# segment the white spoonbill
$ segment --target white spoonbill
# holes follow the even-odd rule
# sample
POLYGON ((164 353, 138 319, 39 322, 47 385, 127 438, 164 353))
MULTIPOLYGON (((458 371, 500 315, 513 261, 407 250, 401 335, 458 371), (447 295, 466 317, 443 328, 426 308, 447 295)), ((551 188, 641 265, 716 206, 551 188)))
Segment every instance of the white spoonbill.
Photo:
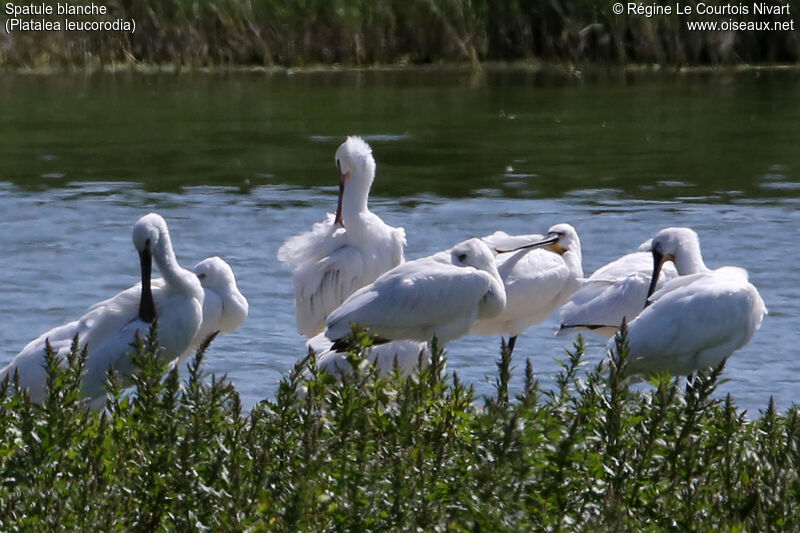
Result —
MULTIPOLYGON (((627 254, 605 265, 597 270, 588 278, 584 280, 581 287, 560 310, 560 327, 556 334, 563 335, 576 331, 587 331, 609 338, 617 332, 624 319, 629 323, 644 309, 653 269, 651 249, 652 239, 647 239, 635 252, 627 254)), ((656 289, 677 276, 677 272, 671 263, 666 263, 662 269, 656 289)))
POLYGON ((506 304, 506 294, 494 260, 494 254, 482 240, 473 238, 458 244, 446 251, 401 264, 378 278, 375 282, 356 291, 328 317, 326 335, 338 350, 338 342, 349 334, 351 324, 359 324, 380 337, 389 340, 410 340, 426 342, 437 336, 442 345, 466 334, 476 319, 493 317, 500 313, 506 304))
MULTIPOLYGON (((244 322, 248 315, 249 305, 247 300, 238 288, 234 274, 229 264, 217 256, 213 256, 205 259, 196 264, 192 270, 198 278, 204 290, 203 312, 201 325, 188 348, 172 365, 181 365, 196 352, 200 345, 212 335, 218 333, 223 334, 233 332, 244 322)), ((153 281, 154 285, 163 283, 161 279, 153 281)))
MULTIPOLYGON (((199 280, 204 291, 202 322, 189 347, 176 359, 171 362, 170 366, 181 365, 198 350, 202 343, 212 335, 218 333, 229 333, 237 329, 248 316, 249 306, 248 301, 239 290, 231 267, 219 257, 214 256, 205 259, 196 264, 192 270, 199 280)), ((137 299, 141 292, 141 282, 118 294, 115 298, 137 299)), ((157 292, 163 290, 164 278, 156 278, 151 281, 152 291, 157 292)), ((72 338, 64 337, 64 344, 67 349, 71 346, 72 338)), ((75 324, 77 321, 67 325, 75 324)))
POLYGON ((480 335, 509 335, 508 348, 513 351, 517 336, 533 325, 543 321, 575 292, 580 285, 579 279, 583 276, 581 261, 581 247, 578 235, 573 226, 563 223, 551 227, 546 238, 540 235, 530 235, 510 236, 503 232, 497 232, 482 239, 490 246, 499 251, 511 249, 511 253, 498 253, 496 260, 498 271, 505 287, 507 302, 502 312, 495 317, 476 320, 469 333, 480 335))
POLYGON ((325 221, 313 225, 312 230, 288 239, 278 251, 278 259, 293 270, 297 328, 301 334, 311 337, 324 330, 326 317, 356 290, 372 282, 380 275, 404 261, 403 251, 406 241, 404 229, 389 226, 368 209, 367 202, 376 167, 370 146, 360 138, 351 136, 337 149, 335 159, 340 173, 339 196, 336 215, 329 214, 325 221))
MULTIPOLYGON (((697 370, 717 365, 747 343, 761 324, 767 310, 756 288, 749 283, 746 270, 728 266, 710 271, 703 262, 697 235, 691 228, 665 228, 657 233, 652 241, 653 273, 649 292, 653 292, 665 260, 674 262, 679 276, 668 282, 648 299, 650 303, 628 326, 629 353, 627 375, 644 376, 665 372, 675 375, 688 375, 697 370)), ((609 350, 614 350, 613 339, 609 343, 609 350)))
MULTIPOLYGON (((386 376, 390 375, 396 364, 401 375, 406 376, 411 374, 418 366, 421 355, 423 366, 429 364, 430 358, 427 342, 405 341, 394 341, 383 344, 373 345, 365 350, 364 356, 367 360, 376 365, 381 375, 386 376)), ((335 350, 330 340, 322 333, 307 341, 307 347, 313 349, 317 354, 317 367, 335 376, 350 373, 351 369, 350 364, 347 360, 345 352, 335 350)))
POLYGON ((45 345, 47 339, 62 358, 77 334, 80 347, 89 346, 83 383, 83 391, 91 408, 100 409, 106 404, 104 384, 108 368, 113 366, 121 376, 123 384, 127 384, 134 368, 130 355, 135 336, 145 337, 154 319, 158 318, 158 337, 162 357, 165 362, 176 358, 187 349, 201 325, 204 294, 197 276, 179 265, 173 250, 167 224, 160 215, 152 213, 139 218, 133 229, 133 241, 140 257, 142 281, 139 289, 131 288, 95 305, 80 319, 50 330, 28 344, 0 373, 0 379, 19 371, 21 387, 29 390, 32 400, 42 402, 46 393, 46 372, 43 366, 45 345), (156 263, 164 281, 154 288, 151 284, 152 260, 156 263))

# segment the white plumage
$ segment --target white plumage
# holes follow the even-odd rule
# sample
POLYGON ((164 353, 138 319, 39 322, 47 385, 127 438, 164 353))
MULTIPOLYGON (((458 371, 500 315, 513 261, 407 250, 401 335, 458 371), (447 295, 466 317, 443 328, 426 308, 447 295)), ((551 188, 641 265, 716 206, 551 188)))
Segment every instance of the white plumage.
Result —
MULTIPOLYGON (((201 325, 194 337, 189 347, 173 364, 181 365, 196 352, 200 345, 213 334, 217 333, 226 334, 234 331, 244 322, 248 315, 249 305, 247 300, 239 289, 232 269, 225 261, 215 256, 207 258, 196 264, 192 270, 198 278, 204 290, 203 313, 201 325)), ((154 281, 154 285, 163 282, 159 279, 154 281)))
POLYGON ((471 239, 458 244, 449 250, 402 264, 379 277, 375 282, 358 290, 328 317, 326 336, 335 342, 349 334, 351 324, 359 324, 380 337, 392 340, 430 341, 435 334, 443 345, 466 334, 476 319, 493 317, 500 313, 506 304, 506 295, 490 249, 480 239, 471 239))
MULTIPOLYGON (((627 374, 641 376, 664 372, 676 375, 688 375, 694 371, 717 365, 747 343, 759 328, 767 310, 756 288, 749 283, 746 270, 735 267, 723 267, 710 271, 703 262, 697 233, 688 228, 667 228, 657 233, 652 242, 654 265, 652 287, 656 285, 662 264, 666 261, 674 261, 679 276, 668 282, 650 297, 651 304, 628 325, 629 358, 627 374)), ((612 339, 609 343, 609 351, 614 349, 612 339)))
MULTIPOLYGON (((430 358, 427 343, 412 341, 395 341, 366 348, 364 355, 366 359, 377 366, 381 375, 388 376, 393 370, 396 364, 401 375, 406 376, 411 374, 418 366, 421 356, 423 366, 429 364, 430 358)), ((346 353, 333 349, 331 341, 322 333, 307 341, 307 347, 313 349, 317 355, 317 367, 335 376, 350 373, 351 367, 346 357, 346 353)))
MULTIPOLYGON (((629 324, 645 307, 648 288, 652 277, 653 265, 651 250, 651 240, 649 239, 639 247, 638 251, 627 254, 601 267, 588 278, 584 280, 581 287, 560 310, 561 324, 557 334, 562 335, 576 331, 587 331, 609 338, 616 334, 624 318, 629 324)), ((673 264, 665 264, 659 277, 657 289, 678 275, 673 264)))
POLYGON ((200 282, 194 274, 179 265, 175 256, 166 222, 160 215, 152 213, 139 219, 133 230, 134 244, 140 255, 143 282, 95 305, 80 319, 48 331, 26 345, 20 353, 0 373, 0 380, 18 370, 21 388, 28 389, 33 400, 41 403, 46 392, 46 372, 43 366, 46 340, 62 358, 68 350, 74 337, 78 335, 80 348, 88 345, 88 355, 83 383, 83 391, 91 407, 98 409, 105 405, 104 384, 108 368, 113 366, 126 384, 134 368, 130 355, 133 350, 131 346, 137 334, 141 337, 147 336, 153 319, 157 317, 159 325, 158 338, 163 360, 169 361, 177 357, 187 349, 201 325, 204 294, 200 282), (163 282, 151 287, 150 273, 152 257, 163 277, 163 282))
MULTIPOLYGON (((170 363, 170 367, 183 364, 188 358, 194 355, 202 343, 215 333, 229 333, 237 329, 247 317, 249 309, 248 301, 239 290, 231 267, 221 258, 214 256, 205 259, 195 265, 192 271, 199 279, 204 292, 202 321, 189 346, 181 355, 170 363)), ((75 328, 79 321, 75 321, 66 325, 55 328, 47 333, 54 335, 49 338, 53 344, 53 338, 60 339, 61 345, 68 350, 76 332, 75 328)), ((113 297, 120 301, 137 301, 141 293, 141 283, 138 283, 113 297)), ((158 278, 151 281, 153 294, 159 294, 163 290, 164 278, 158 278)), ((44 349, 44 340, 40 337, 37 341, 41 340, 42 353, 44 349)), ((90 309, 103 305, 107 302, 100 302, 90 309)))
POLYGON ((544 320, 570 297, 580 285, 579 279, 583 276, 581 264, 581 245, 576 230, 570 224, 556 224, 549 229, 547 239, 541 235, 530 235, 510 236, 503 232, 497 232, 482 239, 494 249, 512 249, 522 246, 528 247, 507 253, 497 253, 496 264, 505 288, 507 303, 502 312, 493 318, 479 319, 473 325, 469 333, 480 335, 509 335, 509 347, 513 350, 517 336, 531 326, 544 320))
POLYGON ((325 221, 313 225, 312 230, 288 239, 278 251, 278 259, 293 270, 297 329, 310 338, 324 330, 326 317, 357 289, 371 283, 381 274, 403 262, 403 251, 406 241, 404 229, 388 226, 367 208, 368 195, 375 175, 375 162, 369 145, 358 137, 349 137, 336 151, 336 162, 340 172, 340 190, 336 216, 329 214, 325 221))

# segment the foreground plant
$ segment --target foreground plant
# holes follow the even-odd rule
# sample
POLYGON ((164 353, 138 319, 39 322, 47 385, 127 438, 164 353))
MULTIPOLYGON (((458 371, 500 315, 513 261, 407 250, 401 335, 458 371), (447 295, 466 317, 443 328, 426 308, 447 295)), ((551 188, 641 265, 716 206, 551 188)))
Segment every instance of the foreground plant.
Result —
POLYGON ((528 360, 522 390, 514 397, 509 385, 514 366, 507 347, 502 346, 494 396, 481 399, 454 374, 445 373, 443 352, 434 345, 431 364, 405 379, 397 372, 385 379, 361 355, 370 338, 356 333, 348 357, 352 372, 338 379, 317 369, 313 353, 286 376, 274 396, 245 413, 231 383, 202 374, 203 347, 186 370, 185 382, 159 364, 154 337, 136 343, 134 391, 124 395, 113 372, 108 379, 108 409, 100 414, 87 411, 80 400, 80 374, 87 355, 75 346, 63 364, 50 351, 45 360, 50 377, 48 399, 41 405, 34 404, 10 382, 0 383, 0 531, 63 529, 115 531, 230 530, 272 531, 373 530, 571 530, 591 528, 637 530, 791 530, 800 527, 800 420, 795 406, 782 416, 771 402, 758 419, 748 420, 729 397, 720 400, 713 394, 722 368, 699 375, 689 390, 667 377, 657 378, 645 393, 629 389, 624 382, 625 340, 619 339, 621 358, 604 368, 585 369, 581 338, 570 350, 552 389, 541 390, 528 360))

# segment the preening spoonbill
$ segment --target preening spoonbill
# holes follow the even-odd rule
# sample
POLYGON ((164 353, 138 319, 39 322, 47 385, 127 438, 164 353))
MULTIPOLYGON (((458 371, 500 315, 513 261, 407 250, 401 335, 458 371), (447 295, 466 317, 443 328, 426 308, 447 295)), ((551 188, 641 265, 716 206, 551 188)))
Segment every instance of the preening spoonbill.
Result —
POLYGON ((0 379, 19 371, 21 387, 29 390, 32 400, 42 402, 46 393, 46 372, 43 366, 45 345, 47 339, 62 358, 77 334, 81 348, 88 345, 88 355, 83 382, 83 391, 91 408, 100 409, 105 405, 105 382, 108 368, 113 366, 126 385, 134 368, 130 355, 135 336, 145 337, 154 319, 158 318, 158 338, 164 362, 174 359, 186 351, 201 325, 204 296, 203 289, 197 276, 179 265, 173 250, 167 224, 159 214, 151 213, 139 219, 133 228, 133 242, 139 254, 142 280, 139 288, 133 287, 95 305, 80 319, 50 330, 28 344, 0 373, 0 379), (163 281, 156 286, 151 285, 152 260, 163 276, 163 281))
MULTIPOLYGON (((204 341, 210 336, 216 333, 229 333, 237 329, 248 316, 249 306, 248 302, 237 286, 235 277, 232 269, 225 261, 215 255, 205 259, 196 264, 192 270, 199 279, 204 291, 202 322, 189 347, 173 364, 182 365, 188 358, 192 356, 204 341)), ((154 287, 156 282, 163 283, 161 279, 153 281, 154 287)))
POLYGON ((499 253, 496 257, 497 268, 505 288, 507 303, 502 312, 495 317, 476 320, 469 333, 480 335, 509 335, 508 347, 513 351, 517 336, 531 326, 544 320, 570 297, 580 286, 579 278, 583 276, 581 261, 581 247, 578 235, 573 226, 562 223, 551 227, 546 238, 540 235, 530 235, 510 236, 503 232, 497 232, 482 239, 493 249, 512 249, 522 246, 518 251, 499 253))
MULTIPOLYGON (((412 341, 394 341, 372 346, 365 350, 365 358, 377 366, 382 376, 388 376, 393 370, 396 364, 401 375, 409 375, 417 368, 421 355, 423 365, 428 365, 430 358, 427 343, 412 341)), ((317 368, 325 370, 332 375, 337 376, 342 373, 349 373, 351 369, 345 353, 334 349, 330 340, 322 333, 307 341, 307 347, 313 349, 317 354, 317 368)))
POLYGON ((412 340, 422 342, 430 341, 436 335, 443 345, 466 334, 476 319, 493 317, 500 313, 506 304, 506 294, 494 260, 494 254, 482 240, 473 238, 458 244, 448 250, 402 264, 382 275, 374 282, 356 291, 328 317, 326 335, 338 350, 337 342, 349 334, 351 324, 359 324, 380 337, 389 340, 412 340))
MULTIPOLYGON (((556 335, 564 335, 572 332, 585 330, 609 338, 617 332, 624 319, 629 323, 644 309, 653 270, 651 247, 652 239, 647 239, 635 252, 627 254, 601 267, 592 274, 561 308, 560 315, 561 325, 556 335)), ((663 266, 656 290, 678 275, 671 262, 663 266)))
MULTIPOLYGON (((237 329, 247 317, 249 308, 248 301, 239 290, 231 267, 221 258, 214 256, 205 259, 195 265, 192 270, 198 278, 204 291, 202 322, 189 347, 176 359, 172 361, 171 366, 181 365, 196 352, 202 343, 215 333, 229 333, 237 329)), ((134 299, 139 297, 142 283, 138 283, 116 296, 120 298, 134 299)), ((152 291, 158 292, 163 290, 164 278, 158 278, 151 281, 152 291)), ((67 350, 71 344, 72 338, 64 338, 67 350)))
MULTIPOLYGON (((650 292, 654 290, 665 260, 674 262, 678 275, 649 297, 650 304, 628 326, 629 352, 627 374, 639 376, 665 372, 675 375, 688 375, 697 370, 717 365, 747 343, 761 324, 767 310, 756 288, 748 282, 747 271, 741 268, 726 266, 711 271, 703 262, 697 235, 691 228, 665 228, 656 234, 652 243, 653 270, 650 292)), ((613 339, 609 343, 609 349, 613 351, 613 339)))
POLYGON ((311 337, 324 331, 326 317, 356 290, 374 281, 380 275, 404 261, 403 251, 406 241, 404 229, 389 226, 368 209, 367 202, 376 167, 370 146, 360 138, 351 136, 337 149, 335 158, 340 174, 338 206, 335 215, 329 214, 325 221, 313 225, 311 231, 289 238, 278 251, 278 259, 293 270, 297 328, 301 334, 311 337))

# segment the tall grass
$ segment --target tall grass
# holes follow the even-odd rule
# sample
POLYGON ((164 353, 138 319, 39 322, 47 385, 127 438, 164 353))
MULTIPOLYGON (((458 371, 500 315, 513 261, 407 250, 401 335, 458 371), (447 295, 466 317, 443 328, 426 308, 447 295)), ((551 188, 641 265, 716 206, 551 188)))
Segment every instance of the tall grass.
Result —
MULTIPOLYGON (((796 62, 800 56, 800 37, 796 31, 726 32, 688 31, 686 20, 791 20, 786 16, 722 16, 716 17, 613 15, 611 0, 300 0, 106 0, 109 21, 118 18, 136 21, 136 33, 112 32, 0 32, 0 65, 15 67, 62 66, 101 66, 108 63, 138 63, 198 66, 209 65, 297 65, 343 63, 361 65, 389 63, 539 59, 544 61, 684 64, 796 62)), ((799 0, 789 0, 792 14, 800 12, 799 0)), ((683 4, 696 6, 696 0, 683 4)))
POLYGON ((300 364, 280 384, 276 395, 244 414, 237 392, 227 381, 202 374, 202 349, 189 366, 185 382, 173 370, 164 380, 152 340, 137 343, 135 391, 123 396, 114 374, 108 377, 108 409, 101 414, 85 411, 80 402, 80 372, 86 356, 75 347, 64 369, 48 354, 49 394, 43 405, 34 405, 8 381, 0 387, 0 531, 68 529, 107 531, 180 531, 189 530, 316 531, 339 530, 379 531, 662 530, 797 530, 800 525, 800 429, 796 407, 781 416, 771 402, 753 421, 737 410, 730 396, 723 400, 713 397, 721 367, 698 377, 688 391, 665 377, 645 393, 629 390, 620 378, 625 359, 603 372, 583 366, 584 346, 580 338, 569 352, 553 390, 539 390, 530 362, 525 363, 525 383, 517 397, 509 397, 508 379, 515 369, 506 348, 500 353, 495 395, 481 399, 454 374, 445 374, 442 350, 435 349, 432 364, 411 378, 383 378, 360 357, 361 345, 356 343, 351 354, 352 374, 339 381, 317 370, 312 355, 307 375, 300 364))

